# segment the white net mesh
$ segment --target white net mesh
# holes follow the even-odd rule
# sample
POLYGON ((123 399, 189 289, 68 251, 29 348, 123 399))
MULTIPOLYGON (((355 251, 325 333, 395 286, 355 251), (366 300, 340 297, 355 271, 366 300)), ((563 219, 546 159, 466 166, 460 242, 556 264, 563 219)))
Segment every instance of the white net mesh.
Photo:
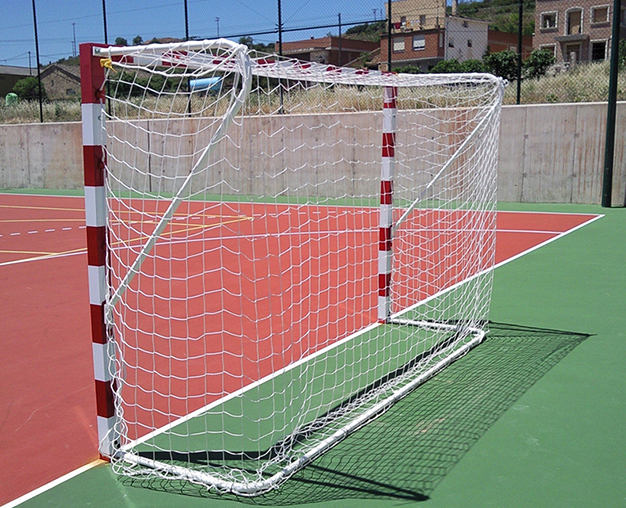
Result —
POLYGON ((131 475, 151 475, 191 480, 219 490, 254 495, 274 488, 302 466, 371 419, 483 338, 489 305, 495 246, 495 189, 501 81, 487 75, 385 75, 257 55, 236 44, 220 41, 174 45, 101 50, 95 59, 107 65, 106 179, 109 214, 107 323, 115 349, 115 390, 119 452, 112 458, 116 471, 131 475), (390 318, 387 323, 378 323, 382 113, 384 86, 397 87, 397 97, 390 318))

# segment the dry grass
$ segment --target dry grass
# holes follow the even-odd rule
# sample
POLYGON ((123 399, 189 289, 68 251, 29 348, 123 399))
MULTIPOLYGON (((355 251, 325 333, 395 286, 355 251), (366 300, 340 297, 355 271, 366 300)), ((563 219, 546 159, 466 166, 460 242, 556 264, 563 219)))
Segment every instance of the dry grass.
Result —
MULTIPOLYGON (((2 100, 0 104, 0 124, 10 124, 33 123, 40 121, 40 110, 38 101, 21 101, 7 107, 2 100)), ((43 116, 44 122, 68 122, 81 120, 81 105, 79 101, 59 100, 60 101, 47 102, 43 104, 43 116)))
MULTIPOLYGON (((598 102, 606 101, 608 97, 610 62, 606 62, 587 64, 580 64, 572 69, 538 79, 526 80, 522 82, 521 91, 521 104, 557 103, 598 102)), ((517 83, 511 83, 505 91, 504 104, 516 104, 517 83)), ((626 72, 620 72, 618 80, 618 100, 626 100, 626 72)))
MULTIPOLYGON (((279 111, 287 113, 313 113, 333 111, 355 111, 380 110, 382 103, 379 93, 374 97, 364 90, 333 87, 307 91, 293 90, 283 95, 282 102, 277 92, 268 97, 262 89, 254 90, 248 101, 247 112, 251 114, 267 114, 279 111)), ((521 89, 521 104, 592 102, 607 101, 610 63, 603 62, 595 64, 580 64, 573 69, 537 79, 523 81, 521 89)), ((153 96, 145 99, 139 111, 140 98, 117 112, 122 118, 151 118, 172 116, 187 116, 189 105, 187 97, 166 95, 157 98, 153 96)), ((0 124, 32 123, 40 120, 39 105, 37 101, 21 101, 9 107, 0 102, 0 124)), ((56 101, 43 104, 44 122, 65 122, 81 120, 81 107, 79 101, 56 101)), ((404 97, 402 107, 406 109, 417 109, 451 105, 441 92, 433 89, 411 90, 412 96, 408 103, 404 97)), ((215 98, 208 95, 192 98, 192 116, 220 116, 227 107, 227 101, 213 102, 215 98)), ((511 83, 505 91, 504 104, 516 104, 516 83, 511 83)), ((618 83, 618 100, 626 100, 626 72, 621 72, 618 83)), ((471 101, 472 97, 464 97, 462 101, 471 101)), ((475 96, 474 100, 482 100, 475 96)))

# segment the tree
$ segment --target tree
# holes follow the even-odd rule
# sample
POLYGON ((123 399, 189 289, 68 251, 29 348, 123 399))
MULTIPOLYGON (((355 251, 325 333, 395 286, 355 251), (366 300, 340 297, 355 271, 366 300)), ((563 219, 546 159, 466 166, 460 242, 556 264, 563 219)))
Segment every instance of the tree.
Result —
POLYGON ((141 36, 139 35, 138 35, 133 38, 132 43, 134 45, 139 45, 143 43, 143 40, 141 36))
POLYGON ((367 40, 375 42, 379 42, 381 38, 381 34, 386 30, 386 21, 377 21, 372 23, 366 23, 353 26, 347 29, 344 34, 347 38, 351 38, 361 40, 367 40))
POLYGON ((489 71, 495 75, 511 81, 515 80, 517 76, 517 64, 518 58, 517 53, 511 50, 505 50, 503 51, 489 54, 484 57, 484 61, 489 71))
POLYGON ((538 78, 545 75, 547 69, 555 63, 555 58, 553 53, 544 49, 534 49, 531 53, 527 60, 523 62, 524 78, 538 78))
POLYGON ((120 46, 127 46, 128 44, 128 40, 122 37, 117 37, 115 40, 115 45, 120 46))
POLYGON ((254 43, 253 38, 249 36, 244 36, 239 38, 238 42, 249 47, 251 49, 262 52, 274 52, 274 47, 275 49, 274 43, 262 44, 264 43, 254 43))
POLYGON ((626 66, 626 39, 620 39, 618 49, 618 60, 619 64, 618 66, 619 70, 623 70, 626 66))
MULTIPOLYGON (((31 76, 19 80, 13 88, 13 92, 17 94, 20 99, 29 100, 39 100, 39 80, 35 76, 31 76)), ((47 95, 42 82, 41 87, 41 95, 44 100, 47 100, 47 95)))

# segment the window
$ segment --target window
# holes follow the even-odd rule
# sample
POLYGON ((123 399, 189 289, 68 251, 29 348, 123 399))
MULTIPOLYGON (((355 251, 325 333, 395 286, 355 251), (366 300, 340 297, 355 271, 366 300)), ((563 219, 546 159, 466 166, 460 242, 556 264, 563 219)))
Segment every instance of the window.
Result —
POLYGON ((407 16, 401 16, 401 25, 402 27, 406 27, 407 22, 406 17, 407 16))
POLYGON ((440 32, 439 35, 439 47, 442 48, 444 47, 444 34, 440 32))
POLYGON ((423 26, 426 25, 426 15, 420 15, 419 18, 419 24, 423 26))
POLYGON ((557 27, 557 12, 546 12, 541 14, 541 29, 551 29, 557 27))
POLYGON ((463 20, 462 25, 464 28, 468 28, 468 23, 467 21, 464 21, 463 20))
POLYGON ((602 61, 606 59, 606 41, 597 41, 591 43, 591 57, 592 61, 602 61))
POLYGON ((609 16, 608 18, 609 10, 608 6, 604 6, 600 7, 592 7, 591 14, 592 23, 604 23, 609 21, 609 16))
POLYGON ((557 54, 556 53, 556 45, 542 45, 541 44, 540 49, 550 52, 556 59, 557 54))
POLYGON ((393 52, 404 52, 405 48, 405 44, 404 37, 400 37, 402 38, 394 38, 393 41, 393 52))
POLYGON ((416 51, 424 50, 425 48, 425 36, 421 35, 414 35, 413 38, 413 50, 416 51))
POLYGON ((468 39, 467 42, 467 47, 472 47, 473 43, 472 44, 472 39, 468 39))
POLYGON ((567 35, 571 35, 578 34, 582 33, 582 10, 574 10, 567 13, 567 35))
POLYGON ((448 42, 448 47, 453 48, 454 48, 454 41, 453 37, 449 37, 448 42))

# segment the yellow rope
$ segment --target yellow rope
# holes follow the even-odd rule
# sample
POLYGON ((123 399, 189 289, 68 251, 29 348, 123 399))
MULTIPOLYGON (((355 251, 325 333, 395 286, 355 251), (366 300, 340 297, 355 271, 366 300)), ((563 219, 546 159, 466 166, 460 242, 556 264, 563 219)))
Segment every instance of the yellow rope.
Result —
POLYGON ((109 69, 115 73, 117 73, 117 71, 113 68, 113 64, 111 58, 102 58, 101 60, 100 58, 100 63, 101 67, 104 67, 109 69))

